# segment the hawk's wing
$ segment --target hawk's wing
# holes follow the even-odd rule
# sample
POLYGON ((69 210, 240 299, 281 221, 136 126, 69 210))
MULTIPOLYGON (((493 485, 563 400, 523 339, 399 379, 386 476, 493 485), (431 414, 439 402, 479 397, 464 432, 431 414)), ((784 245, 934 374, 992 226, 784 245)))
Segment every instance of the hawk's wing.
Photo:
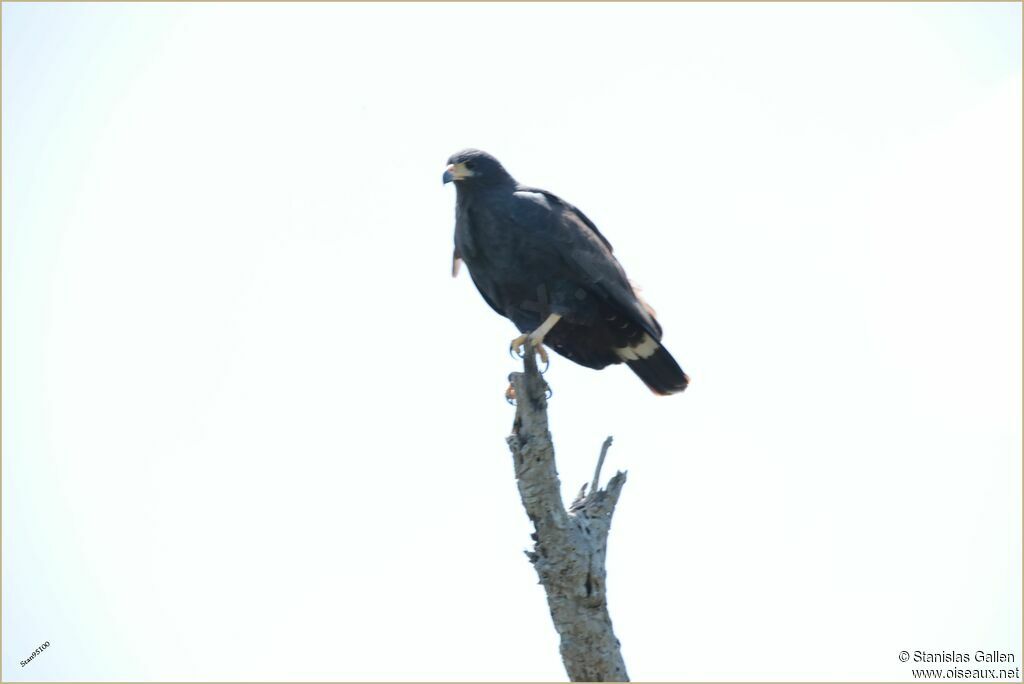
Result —
POLYGON ((613 254, 611 244, 581 211, 550 192, 533 188, 522 187, 516 192, 513 213, 516 220, 523 228, 542 231, 546 240, 581 282, 594 294, 600 297, 631 318, 656 340, 661 339, 661 328, 647 305, 638 297, 620 264, 613 254))

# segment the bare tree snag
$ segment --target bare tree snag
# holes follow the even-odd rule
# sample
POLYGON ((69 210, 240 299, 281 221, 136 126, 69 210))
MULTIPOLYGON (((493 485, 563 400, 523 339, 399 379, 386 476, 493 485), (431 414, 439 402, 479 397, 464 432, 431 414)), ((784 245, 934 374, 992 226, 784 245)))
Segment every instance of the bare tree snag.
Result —
POLYGON ((507 440, 513 456, 516 478, 524 507, 535 527, 533 551, 526 552, 544 587, 554 625, 560 637, 560 653, 571 681, 606 682, 629 681, 607 608, 605 556, 611 519, 627 475, 618 471, 603 490, 598 488, 601 467, 611 442, 611 436, 604 443, 589 494, 586 483, 568 510, 564 507, 547 416, 547 385, 538 371, 534 354, 526 353, 523 373, 512 373, 509 378, 516 400, 516 414, 512 432, 507 440))

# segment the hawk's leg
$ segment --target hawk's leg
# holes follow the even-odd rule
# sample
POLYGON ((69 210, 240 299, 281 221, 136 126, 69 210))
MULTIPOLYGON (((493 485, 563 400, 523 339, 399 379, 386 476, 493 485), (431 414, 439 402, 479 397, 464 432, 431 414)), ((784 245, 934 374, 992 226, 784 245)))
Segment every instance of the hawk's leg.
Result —
POLYGON ((543 346, 543 341, 545 337, 561 318, 561 314, 550 314, 548 317, 540 326, 530 333, 521 335, 510 342, 510 351, 520 356, 525 355, 526 351, 525 347, 529 345, 545 364, 549 363, 548 355, 543 346))

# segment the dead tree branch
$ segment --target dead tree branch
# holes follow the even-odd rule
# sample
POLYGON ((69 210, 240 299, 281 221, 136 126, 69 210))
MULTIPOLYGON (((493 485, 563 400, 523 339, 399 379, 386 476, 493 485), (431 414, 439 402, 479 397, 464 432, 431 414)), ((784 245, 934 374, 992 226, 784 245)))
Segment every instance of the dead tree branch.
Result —
POLYGON ((628 679, 618 640, 614 635, 607 607, 605 556, 612 515, 626 480, 626 473, 618 471, 603 490, 598 488, 601 467, 612 440, 608 438, 603 445, 590 492, 584 486, 568 511, 564 507, 547 416, 547 384, 538 372, 534 354, 526 353, 523 373, 511 373, 510 380, 516 397, 516 414, 512 433, 507 439, 513 458, 519 491, 528 516, 535 526, 535 547, 526 554, 534 565, 546 593, 553 622, 561 640, 560 652, 571 681, 624 682, 628 679))

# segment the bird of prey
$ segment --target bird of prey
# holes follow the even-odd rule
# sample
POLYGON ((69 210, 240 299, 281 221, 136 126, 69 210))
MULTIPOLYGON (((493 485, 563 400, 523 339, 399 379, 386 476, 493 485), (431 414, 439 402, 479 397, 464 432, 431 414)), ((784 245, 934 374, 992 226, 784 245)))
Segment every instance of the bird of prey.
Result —
POLYGON ((625 363, 655 394, 666 395, 683 391, 688 385, 688 377, 661 343, 662 331, 653 310, 640 298, 613 253, 611 244, 579 209, 550 192, 519 184, 494 156, 480 150, 466 149, 449 157, 443 176, 444 183, 453 182, 456 189, 456 214, 452 276, 457 275, 460 261, 466 263, 472 280, 485 300, 496 312, 510 319, 522 334, 511 342, 513 351, 535 352, 546 362, 545 344, 572 362, 599 370, 611 364, 625 363))

